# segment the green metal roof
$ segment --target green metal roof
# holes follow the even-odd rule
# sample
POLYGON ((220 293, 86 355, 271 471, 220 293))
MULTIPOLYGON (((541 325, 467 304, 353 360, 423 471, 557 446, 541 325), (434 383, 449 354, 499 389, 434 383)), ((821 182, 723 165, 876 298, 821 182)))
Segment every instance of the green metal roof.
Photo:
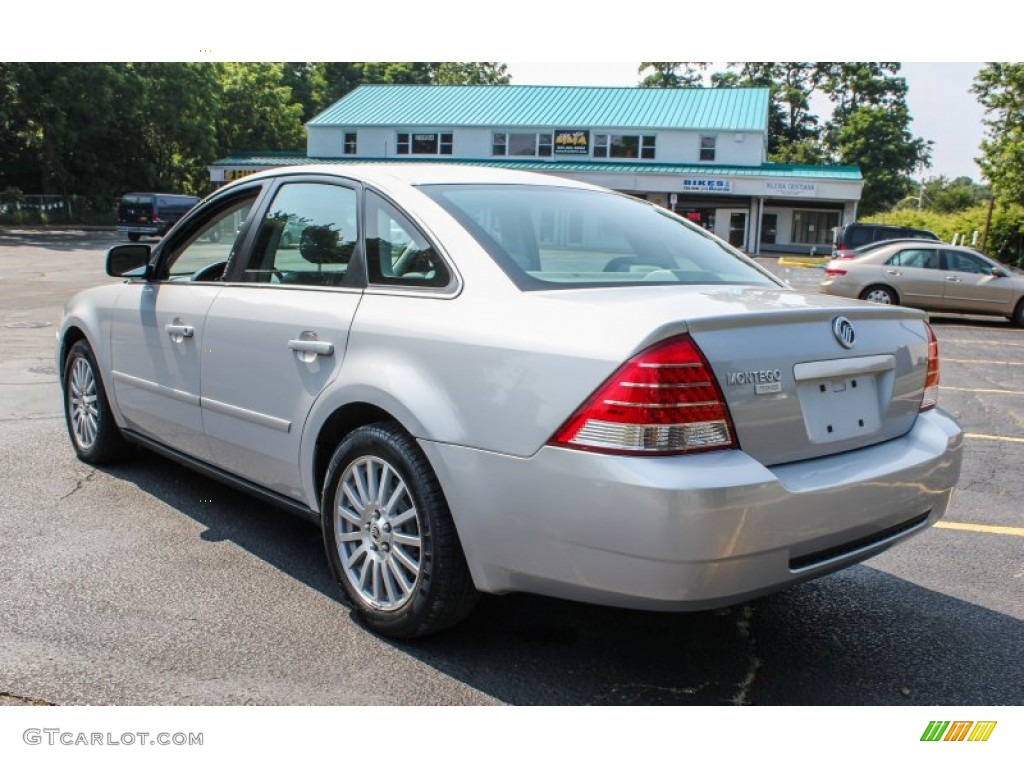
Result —
POLYGON ((658 88, 488 85, 468 86, 396 85, 362 85, 312 119, 307 126, 382 127, 517 127, 669 129, 767 131, 769 89, 723 88, 658 88))
POLYGON ((661 174, 722 177, 770 176, 776 178, 797 178, 845 181, 861 181, 863 177, 858 166, 793 165, 768 163, 752 166, 740 166, 654 163, 647 162, 555 161, 531 160, 456 158, 428 159, 403 157, 383 159, 357 158, 316 158, 297 153, 262 153, 231 156, 217 160, 214 166, 249 167, 268 167, 328 164, 396 163, 401 164, 442 162, 448 164, 503 168, 530 171, 575 173, 579 172, 661 174))

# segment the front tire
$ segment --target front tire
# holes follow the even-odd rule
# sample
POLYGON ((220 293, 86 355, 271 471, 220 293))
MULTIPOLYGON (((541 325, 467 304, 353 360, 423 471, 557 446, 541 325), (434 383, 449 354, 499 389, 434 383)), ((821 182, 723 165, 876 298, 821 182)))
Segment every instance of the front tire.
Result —
POLYGON ((864 289, 859 296, 860 299, 876 303, 895 305, 899 304, 898 298, 895 292, 891 289, 885 286, 879 285, 874 285, 864 289))
POLYGON ((1019 327, 1024 328, 1024 298, 1021 298, 1018 303, 1011 319, 1013 323, 1019 327))
POLYGON ((437 632, 456 624, 473 608, 478 596, 471 579, 453 521, 436 476, 416 442, 395 423, 377 423, 356 429, 339 444, 329 465, 321 499, 323 530, 329 565, 343 593, 368 626, 383 635, 395 638, 413 638, 437 632))
POLYGON ((72 445, 79 459, 89 464, 98 465, 118 461, 126 455, 127 445, 114 419, 94 355, 88 342, 80 340, 71 347, 63 370, 64 406, 66 422, 72 445))
POLYGON ((128 239, 132 242, 137 242, 141 239, 141 234, 133 232, 134 233, 128 233, 128 239))

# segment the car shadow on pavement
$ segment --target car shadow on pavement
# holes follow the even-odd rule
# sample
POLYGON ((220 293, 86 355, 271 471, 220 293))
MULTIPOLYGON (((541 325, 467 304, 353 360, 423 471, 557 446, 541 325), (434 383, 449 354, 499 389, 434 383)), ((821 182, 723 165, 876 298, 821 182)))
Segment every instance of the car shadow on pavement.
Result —
MULTIPOLYGON (((1019 649, 1024 646, 1024 621, 922 587, 865 565, 861 565, 735 608, 693 613, 658 613, 612 609, 527 595, 483 596, 475 611, 460 625, 444 633, 407 643, 380 639, 365 629, 367 642, 387 644, 450 677, 500 701, 520 705, 1021 705, 1024 701, 1024 667, 1020 666, 1019 649)), ((204 541, 229 541, 292 578, 334 599, 339 610, 348 613, 330 576, 318 527, 155 455, 144 453, 136 462, 104 471, 133 485, 205 526, 204 541), (214 498, 215 504, 200 503, 199 498, 214 498)))

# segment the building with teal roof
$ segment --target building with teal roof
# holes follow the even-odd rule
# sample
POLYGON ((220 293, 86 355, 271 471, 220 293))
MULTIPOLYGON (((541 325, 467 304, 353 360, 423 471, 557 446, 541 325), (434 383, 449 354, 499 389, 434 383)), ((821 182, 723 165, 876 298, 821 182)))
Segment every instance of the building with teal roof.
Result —
POLYGON ((676 211, 750 253, 827 251, 835 227, 854 221, 864 181, 857 167, 786 165, 767 162, 769 90, 757 88, 648 89, 627 87, 362 85, 307 122, 307 150, 304 155, 261 153, 225 157, 210 167, 211 179, 218 184, 264 168, 317 163, 400 162, 441 162, 513 168, 570 177, 638 196, 676 211))

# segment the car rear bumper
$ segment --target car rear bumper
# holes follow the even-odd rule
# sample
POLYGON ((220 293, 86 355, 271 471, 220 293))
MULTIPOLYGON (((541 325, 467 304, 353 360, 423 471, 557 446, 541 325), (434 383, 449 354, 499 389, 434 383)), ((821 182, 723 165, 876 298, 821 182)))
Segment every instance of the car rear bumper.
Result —
POLYGON ((491 593, 522 591, 607 605, 662 610, 697 610, 736 603, 859 562, 939 520, 948 508, 961 467, 962 431, 953 420, 938 410, 921 414, 909 434, 885 443, 847 453, 767 468, 738 450, 679 457, 621 457, 548 447, 527 459, 421 440, 447 495, 477 588, 491 593))

